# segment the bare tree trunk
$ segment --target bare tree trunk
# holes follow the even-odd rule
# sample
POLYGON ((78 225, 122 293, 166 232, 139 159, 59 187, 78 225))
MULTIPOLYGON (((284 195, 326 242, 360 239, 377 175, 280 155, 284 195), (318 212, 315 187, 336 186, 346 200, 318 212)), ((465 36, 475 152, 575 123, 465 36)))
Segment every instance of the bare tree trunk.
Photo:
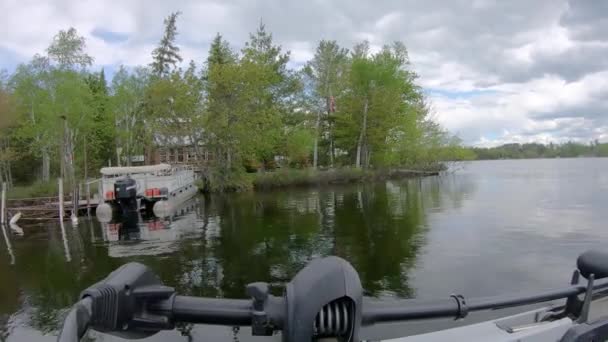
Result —
POLYGON ((361 166, 362 152, 366 131, 367 126, 368 104, 368 99, 366 98, 364 103, 363 114, 363 118, 362 125, 358 141, 357 148, 356 161, 355 166, 358 168, 362 167, 361 166))
POLYGON ((319 133, 320 119, 321 113, 322 112, 318 111, 317 116, 315 128, 315 138, 314 142, 313 159, 313 168, 317 170, 318 162, 318 145, 319 133))
POLYGON ((43 147, 41 152, 42 154, 42 181, 45 182, 50 182, 50 155, 48 149, 48 147, 44 146, 46 147, 43 147))
POLYGON ((62 138, 59 156, 60 160, 60 178, 65 179, 66 175, 66 156, 65 158, 66 150, 66 136, 65 125, 67 125, 67 122, 65 122, 65 117, 63 117, 64 122, 64 128, 62 131, 62 138))
POLYGON ((12 176, 11 163, 9 159, 6 163, 8 165, 6 165, 8 173, 8 185, 9 189, 13 187, 13 180, 12 176))
POLYGON ((355 166, 356 168, 360 168, 361 156, 361 144, 362 136, 360 133, 359 140, 359 141, 357 145, 356 157, 355 166))
POLYGON ((88 172, 87 147, 87 139, 84 139, 84 177, 83 177, 86 182, 88 178, 88 172))
POLYGON ((74 153, 73 134, 69 127, 67 120, 65 124, 67 140, 66 153, 66 157, 67 175, 69 178, 72 191, 75 186, 75 178, 74 157, 73 159, 74 153))
POLYGON ((0 161, 0 183, 5 183, 7 180, 7 174, 6 176, 4 161, 0 161))

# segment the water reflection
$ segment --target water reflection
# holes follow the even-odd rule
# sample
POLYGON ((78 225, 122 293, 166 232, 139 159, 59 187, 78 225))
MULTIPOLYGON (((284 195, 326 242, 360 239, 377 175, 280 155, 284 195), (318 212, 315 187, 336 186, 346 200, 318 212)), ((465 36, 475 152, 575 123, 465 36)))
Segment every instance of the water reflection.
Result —
POLYGON ((101 224, 92 220, 85 220, 76 228, 69 226, 25 228, 25 236, 15 241, 13 248, 17 262, 14 268, 6 260, 0 261, 0 273, 4 279, 2 293, 9 294, 7 301, 0 301, 0 318, 4 327, 29 326, 40 332, 55 332, 65 309, 76 300, 80 291, 127 261, 140 261, 152 267, 167 284, 176 287, 181 294, 243 298, 245 285, 253 281, 268 281, 276 294, 311 259, 328 255, 338 255, 350 261, 359 272, 364 287, 369 295, 411 297, 416 293, 410 282, 411 269, 416 266, 418 255, 427 242, 429 208, 459 207, 473 188, 440 178, 420 180, 413 180, 319 189, 294 190, 268 193, 247 193, 195 198, 164 219, 142 217, 137 213, 123 217, 120 221, 101 224))
POLYGON ((15 263, 15 257, 13 251, 13 250, 9 237, 8 238, 7 227, 4 225, 0 225, 0 227, 2 230, 2 232, 7 251, 10 259, 10 265, 14 265, 15 263))

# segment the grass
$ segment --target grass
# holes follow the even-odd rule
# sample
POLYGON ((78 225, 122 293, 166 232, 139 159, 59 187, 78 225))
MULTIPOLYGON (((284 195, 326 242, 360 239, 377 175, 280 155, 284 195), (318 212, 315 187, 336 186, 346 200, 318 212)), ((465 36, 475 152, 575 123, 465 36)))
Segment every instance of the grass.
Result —
MULTIPOLYGON (((22 185, 14 186, 7 191, 7 198, 12 199, 25 199, 29 198, 52 197, 58 196, 58 185, 56 180, 51 182, 36 182, 29 185, 22 185)), ((98 192, 99 183, 98 182, 90 184, 90 189, 91 197, 98 192)), ((71 191, 71 186, 64 182, 64 194, 68 195, 71 191)), ((85 196, 84 190, 86 191, 85 185, 83 185, 81 196, 85 196)))
POLYGON ((374 172, 359 169, 349 168, 342 168, 322 171, 311 169, 288 169, 256 174, 253 183, 254 189, 259 190, 291 186, 309 186, 331 184, 336 184, 353 183, 374 179, 374 172))
POLYGON ((319 186, 333 184, 344 184, 393 179, 424 176, 434 174, 440 170, 438 168, 409 170, 395 169, 391 170, 383 169, 366 170, 354 168, 341 168, 326 170, 302 169, 281 169, 274 171, 255 173, 235 173, 224 175, 215 174, 212 178, 208 178, 206 181, 200 180, 197 181, 197 186, 201 191, 210 193, 233 192, 240 192, 253 190, 262 191, 276 188, 289 187, 319 186))
POLYGON ((211 193, 232 192, 238 192, 249 191, 253 189, 253 179, 256 174, 252 174, 241 172, 236 172, 224 175, 216 174, 205 181, 199 179, 196 182, 197 187, 202 191, 211 193))
POLYGON ((30 185, 22 186, 15 186, 8 190, 7 194, 7 198, 12 199, 37 198, 38 197, 52 197, 58 195, 58 186, 57 182, 50 182, 46 183, 42 182, 37 182, 30 185))

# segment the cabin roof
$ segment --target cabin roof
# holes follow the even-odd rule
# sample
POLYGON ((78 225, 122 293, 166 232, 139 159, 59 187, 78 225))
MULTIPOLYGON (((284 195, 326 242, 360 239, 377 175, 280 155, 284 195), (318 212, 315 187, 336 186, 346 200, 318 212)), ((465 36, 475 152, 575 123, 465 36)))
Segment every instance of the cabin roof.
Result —
POLYGON ((130 174, 143 173, 163 171, 167 171, 171 169, 171 165, 167 164, 159 164, 155 165, 136 166, 128 167, 105 167, 100 170, 102 175, 109 175, 130 174))

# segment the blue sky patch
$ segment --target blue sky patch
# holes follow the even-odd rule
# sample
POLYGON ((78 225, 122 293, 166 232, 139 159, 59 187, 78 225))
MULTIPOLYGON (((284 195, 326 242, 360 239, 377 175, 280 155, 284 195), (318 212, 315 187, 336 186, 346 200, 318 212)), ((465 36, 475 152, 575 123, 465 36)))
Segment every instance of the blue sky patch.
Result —
POLYGON ((91 31, 91 35, 98 38, 103 40, 108 43, 118 43, 126 41, 129 38, 127 34, 123 33, 115 32, 101 28, 97 27, 91 31))
POLYGON ((12 73, 20 63, 25 62, 22 57, 13 51, 0 46, 0 70, 3 69, 7 70, 10 73, 12 73))
POLYGON ((484 95, 496 94, 498 92, 494 90, 477 89, 466 91, 456 91, 444 89, 436 88, 427 88, 423 90, 429 95, 434 96, 440 96, 445 97, 451 99, 465 99, 472 98, 477 96, 484 95))

